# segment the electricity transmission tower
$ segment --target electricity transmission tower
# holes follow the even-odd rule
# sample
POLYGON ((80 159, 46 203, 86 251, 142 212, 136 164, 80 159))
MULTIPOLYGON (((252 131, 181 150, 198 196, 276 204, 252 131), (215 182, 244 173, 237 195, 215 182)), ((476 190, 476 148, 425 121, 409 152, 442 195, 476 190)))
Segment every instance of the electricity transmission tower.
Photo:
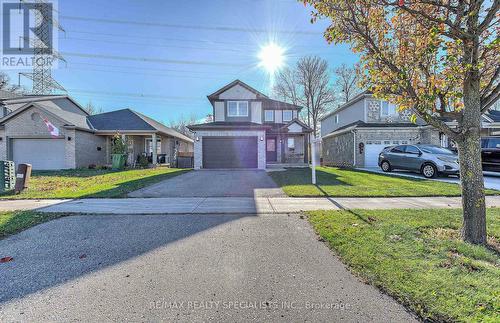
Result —
MULTIPOLYGON (((65 31, 54 17, 52 6, 47 5, 47 1, 43 0, 33 0, 35 1, 20 0, 20 3, 34 3, 35 23, 36 27, 34 30, 35 37, 29 39, 30 45, 34 48, 33 73, 22 73, 20 74, 32 80, 32 94, 38 95, 51 94, 57 90, 66 92, 63 86, 58 83, 52 76, 52 71, 53 63, 57 60, 65 61, 63 57, 53 48, 49 48, 46 44, 52 44, 51 39, 54 26, 59 30, 65 31)), ((56 33, 53 37, 57 37, 56 33)))

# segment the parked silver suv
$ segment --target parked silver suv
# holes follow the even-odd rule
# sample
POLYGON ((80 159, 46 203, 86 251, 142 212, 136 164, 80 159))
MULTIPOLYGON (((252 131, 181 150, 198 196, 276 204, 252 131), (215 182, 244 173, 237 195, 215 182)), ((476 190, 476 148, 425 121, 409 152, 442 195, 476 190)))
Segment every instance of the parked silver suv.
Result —
POLYGON ((459 167, 458 156, 450 150, 437 146, 416 144, 418 145, 403 145, 387 147, 380 153, 378 164, 384 172, 389 172, 396 169, 415 171, 420 173, 427 178, 433 178, 439 174, 452 175, 459 175, 459 167))

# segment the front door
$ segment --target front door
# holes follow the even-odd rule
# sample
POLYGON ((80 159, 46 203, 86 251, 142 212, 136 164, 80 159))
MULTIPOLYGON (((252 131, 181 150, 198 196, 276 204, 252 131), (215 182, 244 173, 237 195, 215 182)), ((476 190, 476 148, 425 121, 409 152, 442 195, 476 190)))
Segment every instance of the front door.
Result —
POLYGON ((276 162, 277 160, 277 141, 276 137, 269 138, 269 136, 266 140, 266 161, 269 162, 276 162))

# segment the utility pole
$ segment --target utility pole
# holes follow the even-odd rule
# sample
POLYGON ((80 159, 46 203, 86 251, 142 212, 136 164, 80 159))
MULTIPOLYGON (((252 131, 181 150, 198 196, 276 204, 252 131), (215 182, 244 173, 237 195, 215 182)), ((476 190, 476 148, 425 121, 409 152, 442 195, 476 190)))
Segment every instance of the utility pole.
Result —
POLYGON ((53 62, 57 60, 65 61, 63 57, 53 48, 46 47, 52 42, 50 38, 52 33, 53 27, 56 26, 58 30, 65 31, 53 17, 53 8, 47 5, 47 1, 43 0, 36 0, 33 2, 29 2, 25 0, 20 0, 21 3, 35 3, 35 23, 37 27, 34 29, 35 35, 35 39, 29 39, 30 44, 34 47, 33 72, 20 74, 32 80, 32 94, 38 95, 51 94, 56 90, 67 92, 63 86, 58 83, 52 76, 52 72, 53 62))

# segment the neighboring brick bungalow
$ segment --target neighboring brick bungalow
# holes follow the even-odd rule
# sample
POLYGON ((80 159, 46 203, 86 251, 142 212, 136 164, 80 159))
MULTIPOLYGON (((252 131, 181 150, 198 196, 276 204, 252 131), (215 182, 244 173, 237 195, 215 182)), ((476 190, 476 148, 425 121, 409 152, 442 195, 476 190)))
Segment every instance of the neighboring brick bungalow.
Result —
POLYGON ((111 161, 111 137, 117 133, 123 136, 128 145, 129 158, 128 163, 133 166, 139 154, 146 154, 154 164, 171 162, 177 152, 193 152, 193 140, 137 112, 126 109, 91 116, 80 106, 68 96, 51 95, 47 96, 27 96, 13 97, 0 99, 0 160, 12 160, 16 163, 31 163, 34 169, 47 170, 81 168, 91 165, 108 165, 111 161), (59 129, 59 136, 52 137, 45 123, 44 118, 59 129))

